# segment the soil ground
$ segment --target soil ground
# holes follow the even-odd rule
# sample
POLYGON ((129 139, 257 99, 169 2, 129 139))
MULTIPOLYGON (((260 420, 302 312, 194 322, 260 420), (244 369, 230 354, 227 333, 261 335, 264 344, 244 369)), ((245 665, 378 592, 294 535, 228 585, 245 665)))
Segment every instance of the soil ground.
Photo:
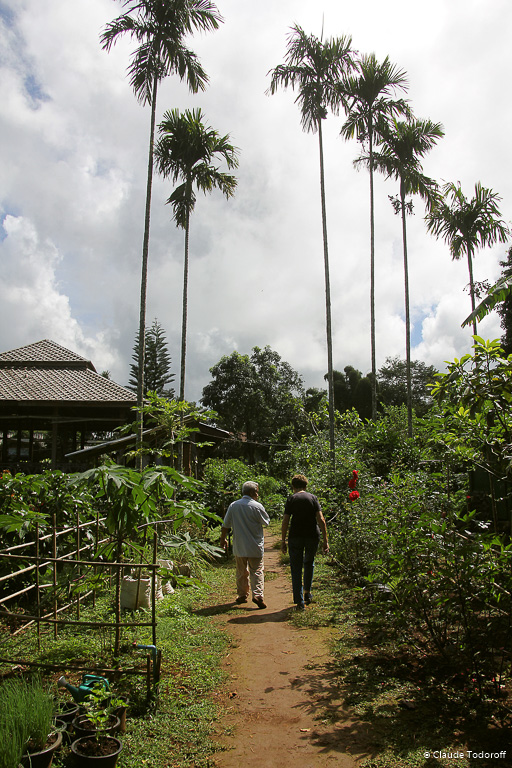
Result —
POLYGON ((289 570, 280 564, 280 551, 273 548, 276 537, 267 535, 265 545, 265 595, 266 609, 259 609, 252 601, 234 608, 232 603, 217 607, 217 621, 226 628, 233 640, 233 646, 225 662, 229 678, 225 693, 227 713, 221 727, 229 735, 219 738, 223 750, 215 755, 215 765, 219 768, 236 768, 240 766, 264 768, 354 768, 369 754, 365 747, 364 725, 353 720, 343 706, 329 656, 329 631, 324 629, 296 628, 288 620, 293 607, 289 570))

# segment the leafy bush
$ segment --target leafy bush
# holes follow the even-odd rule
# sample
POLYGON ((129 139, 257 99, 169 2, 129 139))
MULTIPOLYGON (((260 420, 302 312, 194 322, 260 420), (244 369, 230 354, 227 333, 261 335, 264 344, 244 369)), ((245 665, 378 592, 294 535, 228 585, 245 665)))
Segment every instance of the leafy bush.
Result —
POLYGON ((259 499, 271 517, 275 516, 282 509, 286 495, 286 489, 283 483, 265 472, 265 465, 248 465, 238 459, 208 459, 205 463, 203 477, 205 485, 204 498, 210 509, 222 518, 229 505, 241 496, 243 483, 250 480, 259 483, 259 499))

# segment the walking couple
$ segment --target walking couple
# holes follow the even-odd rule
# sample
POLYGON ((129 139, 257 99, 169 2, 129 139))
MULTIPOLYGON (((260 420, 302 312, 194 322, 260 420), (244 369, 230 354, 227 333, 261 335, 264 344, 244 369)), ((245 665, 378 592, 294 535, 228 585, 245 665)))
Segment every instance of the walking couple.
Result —
MULTIPOLYGON (((329 551, 326 524, 317 497, 307 491, 308 480, 304 475, 298 474, 291 479, 292 494, 286 501, 281 529, 283 553, 289 552, 293 595, 293 600, 297 610, 302 610, 313 600, 311 591, 314 569, 314 561, 321 537, 324 553, 329 551)), ((267 607, 264 601, 264 537, 263 528, 269 524, 270 519, 262 504, 258 501, 259 487, 256 482, 245 482, 242 491, 242 498, 234 502, 229 506, 222 525, 220 546, 227 549, 227 534, 233 529, 233 552, 236 562, 237 605, 245 603, 252 591, 252 600, 261 610, 267 607)))

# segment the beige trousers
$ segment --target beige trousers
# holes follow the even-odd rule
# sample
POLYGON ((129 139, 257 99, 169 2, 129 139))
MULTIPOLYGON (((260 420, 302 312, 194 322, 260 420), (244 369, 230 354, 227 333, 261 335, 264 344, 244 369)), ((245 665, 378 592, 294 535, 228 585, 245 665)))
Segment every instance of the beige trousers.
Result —
POLYGON ((264 594, 264 572, 263 557, 258 558, 252 557, 242 557, 236 556, 236 573, 237 595, 240 597, 249 597, 249 583, 254 598, 263 598, 264 594))

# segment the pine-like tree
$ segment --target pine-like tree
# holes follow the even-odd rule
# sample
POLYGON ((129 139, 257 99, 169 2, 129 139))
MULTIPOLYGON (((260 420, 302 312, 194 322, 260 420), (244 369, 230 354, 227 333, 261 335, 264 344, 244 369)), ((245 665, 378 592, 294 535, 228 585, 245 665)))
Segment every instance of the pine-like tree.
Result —
MULTIPOLYGON (((174 380, 174 375, 170 373, 171 359, 168 349, 164 330, 156 318, 150 328, 146 330, 145 349, 144 390, 144 397, 149 390, 155 392, 160 396, 170 399, 174 397, 174 389, 165 387, 174 380)), ((136 392, 138 383, 139 339, 139 334, 137 331, 132 358, 135 362, 130 365, 130 378, 128 387, 136 392)))

